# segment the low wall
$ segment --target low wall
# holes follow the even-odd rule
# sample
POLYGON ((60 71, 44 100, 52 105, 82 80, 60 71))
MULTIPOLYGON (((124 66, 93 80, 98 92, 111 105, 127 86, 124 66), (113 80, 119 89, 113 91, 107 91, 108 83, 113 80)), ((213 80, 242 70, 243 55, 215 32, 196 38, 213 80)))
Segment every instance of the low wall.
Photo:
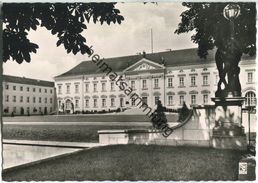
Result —
POLYGON ((154 144, 165 145, 180 146, 184 145, 197 146, 212 146, 211 141, 212 130, 215 125, 214 122, 214 107, 206 107, 204 108, 194 108, 193 112, 191 117, 181 125, 173 127, 174 130, 173 133, 166 138, 162 136, 162 131, 148 129, 142 130, 134 129, 136 130, 104 130, 98 131, 99 135, 99 142, 102 144, 154 144))

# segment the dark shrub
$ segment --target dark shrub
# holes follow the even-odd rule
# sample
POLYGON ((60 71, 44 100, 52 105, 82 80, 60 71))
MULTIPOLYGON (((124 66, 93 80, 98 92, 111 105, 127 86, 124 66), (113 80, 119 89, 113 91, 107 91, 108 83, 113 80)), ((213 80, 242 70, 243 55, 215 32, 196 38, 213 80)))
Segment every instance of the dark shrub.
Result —
POLYGON ((178 122, 183 122, 188 116, 190 111, 184 101, 182 108, 180 109, 179 110, 179 115, 178 122))

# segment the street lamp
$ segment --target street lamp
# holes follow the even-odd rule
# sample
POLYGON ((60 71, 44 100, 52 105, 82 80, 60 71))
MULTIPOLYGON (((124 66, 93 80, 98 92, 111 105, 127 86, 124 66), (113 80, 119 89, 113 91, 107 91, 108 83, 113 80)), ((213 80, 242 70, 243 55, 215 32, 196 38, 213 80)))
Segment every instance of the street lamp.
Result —
POLYGON ((231 36, 230 38, 233 42, 234 38, 234 21, 240 14, 240 6, 237 4, 228 4, 228 6, 227 4, 223 10, 223 15, 226 19, 230 21, 231 32, 231 36))
POLYGON ((237 18, 240 14, 240 6, 237 4, 229 4, 224 8, 223 13, 224 17, 229 20, 231 21, 237 18))

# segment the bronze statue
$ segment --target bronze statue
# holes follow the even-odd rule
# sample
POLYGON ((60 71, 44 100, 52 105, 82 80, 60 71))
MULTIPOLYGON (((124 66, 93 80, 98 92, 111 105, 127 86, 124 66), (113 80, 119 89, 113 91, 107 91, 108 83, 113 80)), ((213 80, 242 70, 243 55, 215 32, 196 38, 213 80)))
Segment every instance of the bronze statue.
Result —
POLYGON ((216 63, 219 74, 219 80, 216 93, 215 94, 216 97, 223 97, 221 98, 233 96, 234 97, 241 97, 241 85, 239 79, 239 77, 240 69, 238 65, 240 61, 242 54, 241 50, 239 48, 238 42, 232 37, 230 37, 226 44, 218 48, 218 49, 215 56, 216 63), (222 84, 224 85, 224 89, 221 88, 222 84), (226 79, 226 75, 227 77, 227 82, 226 79))

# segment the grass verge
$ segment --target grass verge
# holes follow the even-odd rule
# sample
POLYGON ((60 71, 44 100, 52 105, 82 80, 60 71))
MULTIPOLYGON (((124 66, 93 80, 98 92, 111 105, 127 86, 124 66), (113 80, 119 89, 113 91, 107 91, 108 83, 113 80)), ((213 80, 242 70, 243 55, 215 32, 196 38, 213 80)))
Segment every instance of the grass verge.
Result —
POLYGON ((127 126, 119 125, 121 126, 101 125, 9 125, 5 124, 4 126, 3 124, 3 139, 29 140, 40 140, 55 141, 78 142, 98 142, 99 139, 97 131, 99 130, 116 129, 145 129, 149 127, 143 126, 127 126))
POLYGON ((133 181, 138 180, 153 180, 157 181, 162 180, 175 180, 173 181, 186 180, 204 181, 211 180, 237 180, 238 170, 238 162, 244 152, 232 150, 222 150, 206 148, 188 147, 181 147, 159 146, 152 145, 148 146, 140 145, 116 145, 112 146, 107 146, 89 149, 67 156, 58 158, 54 160, 47 161, 32 165, 25 168, 4 172, 2 176, 4 181, 70 181, 96 180, 100 181, 105 180, 129 180, 133 181))

